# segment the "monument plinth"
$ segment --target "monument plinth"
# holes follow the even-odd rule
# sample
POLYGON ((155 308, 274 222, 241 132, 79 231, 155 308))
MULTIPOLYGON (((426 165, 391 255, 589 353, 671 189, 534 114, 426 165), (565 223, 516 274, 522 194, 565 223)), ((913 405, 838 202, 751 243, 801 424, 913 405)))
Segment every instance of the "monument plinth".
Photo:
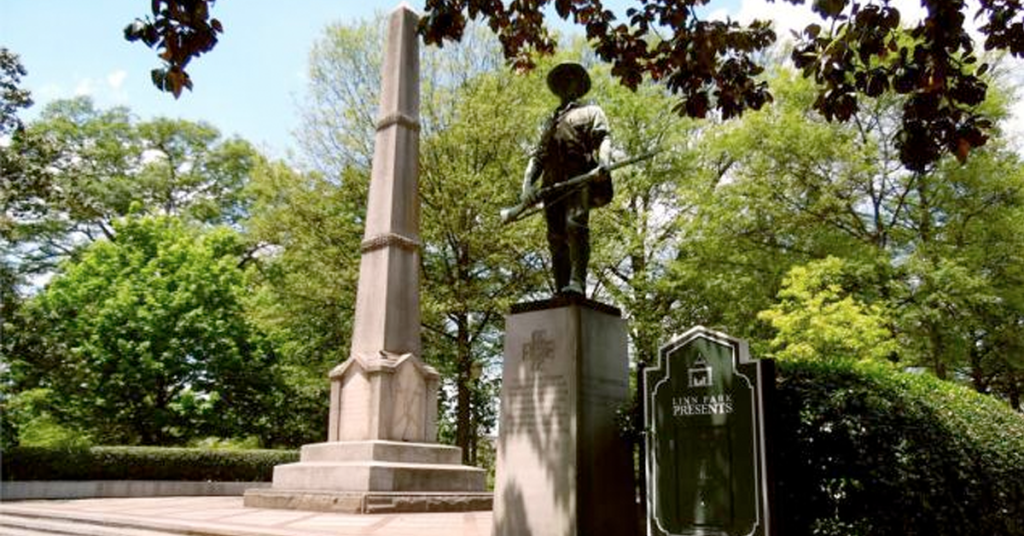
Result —
POLYGON ((636 535, 637 525, 632 453, 627 441, 619 436, 616 415, 629 401, 629 382, 626 325, 616 309, 576 296, 559 296, 547 302, 517 305, 506 319, 506 336, 494 508, 494 536, 570 536, 594 534, 636 535))
POLYGON ((404 4, 390 15, 379 113, 357 293, 350 358, 330 372, 331 390, 328 442, 303 446, 299 462, 275 467, 272 488, 246 492, 245 506, 353 512, 489 510, 492 495, 484 492, 485 471, 460 464, 461 450, 436 444, 436 410, 439 374, 420 359, 419 267, 420 261, 418 175, 419 105, 417 15, 404 4))

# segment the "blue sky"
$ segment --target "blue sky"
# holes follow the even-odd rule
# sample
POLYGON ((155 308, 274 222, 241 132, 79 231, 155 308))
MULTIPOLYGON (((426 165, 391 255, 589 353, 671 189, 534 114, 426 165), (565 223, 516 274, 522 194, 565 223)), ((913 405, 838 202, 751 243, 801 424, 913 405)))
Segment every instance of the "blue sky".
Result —
POLYGON ((385 11, 398 4, 395 0, 297 0, 290 2, 267 0, 220 0, 211 12, 224 23, 225 32, 214 51, 193 61, 189 70, 196 88, 176 99, 153 88, 148 73, 160 64, 155 52, 138 43, 125 42, 121 29, 135 18, 148 14, 149 2, 141 0, 0 0, 0 44, 19 54, 28 72, 22 83, 33 92, 37 110, 51 100, 87 93, 101 106, 127 105, 141 118, 164 116, 207 121, 218 127, 225 135, 238 134, 277 156, 284 156, 285 149, 292 146, 291 133, 297 126, 296 104, 304 90, 307 53, 325 26, 334 21, 373 17, 375 9, 385 11))

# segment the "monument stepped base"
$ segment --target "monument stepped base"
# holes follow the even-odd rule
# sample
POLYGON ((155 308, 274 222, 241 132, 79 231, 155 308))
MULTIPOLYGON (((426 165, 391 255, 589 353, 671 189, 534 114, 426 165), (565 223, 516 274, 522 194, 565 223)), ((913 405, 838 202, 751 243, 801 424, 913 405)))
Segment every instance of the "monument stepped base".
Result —
POLYGON ((260 489, 246 491, 244 498, 245 507, 303 510, 308 511, 368 514, 423 512, 445 512, 486 511, 492 509, 493 494, 489 492, 467 492, 463 493, 447 492, 350 492, 260 489))
POLYGON ((306 445, 301 448, 300 462, 274 467, 273 488, 248 490, 245 494, 244 505, 250 507, 292 509, 357 513, 451 511, 487 510, 491 508, 491 494, 485 491, 485 473, 483 469, 462 465, 460 448, 435 444, 375 441, 334 442, 306 445))

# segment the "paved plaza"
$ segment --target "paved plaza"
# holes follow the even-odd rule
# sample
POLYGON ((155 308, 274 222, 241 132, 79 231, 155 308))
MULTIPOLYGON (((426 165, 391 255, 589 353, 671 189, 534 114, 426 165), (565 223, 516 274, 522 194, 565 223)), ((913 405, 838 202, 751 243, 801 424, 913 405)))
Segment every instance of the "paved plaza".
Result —
POLYGON ((365 515, 245 508, 240 497, 162 497, 158 498, 126 498, 3 502, 0 506, 0 535, 79 534, 121 536, 150 536, 184 534, 196 536, 271 536, 362 535, 389 536, 490 536, 492 512, 373 514, 365 515))

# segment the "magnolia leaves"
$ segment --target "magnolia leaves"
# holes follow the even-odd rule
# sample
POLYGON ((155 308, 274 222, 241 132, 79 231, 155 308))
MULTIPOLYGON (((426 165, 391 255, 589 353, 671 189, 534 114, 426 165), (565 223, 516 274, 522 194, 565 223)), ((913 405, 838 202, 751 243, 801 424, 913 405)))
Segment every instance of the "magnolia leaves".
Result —
POLYGON ((217 34, 224 31, 219 20, 210 18, 209 9, 216 0, 152 0, 151 7, 153 19, 137 19, 124 28, 125 39, 132 42, 140 40, 148 46, 161 51, 159 56, 164 62, 164 67, 153 69, 151 73, 152 82, 159 90, 172 93, 177 99, 184 88, 192 89, 193 85, 186 68, 191 59, 211 50, 217 43, 217 34))
MULTIPOLYGON (((612 72, 627 88, 636 89, 646 75, 665 84, 680 97, 676 112, 694 117, 705 117, 716 110, 726 118, 739 115, 746 109, 759 109, 772 99, 764 82, 755 79, 764 69, 754 61, 753 55, 773 43, 776 36, 767 23, 759 22, 745 28, 732 21, 704 21, 694 16, 693 7, 707 2, 703 0, 648 0, 639 8, 627 9, 628 23, 617 21, 615 14, 604 8, 600 0, 554 0, 555 12, 583 27, 598 56, 612 65, 612 72), (654 39, 655 28, 670 31, 662 39, 654 39)), ((549 53, 554 50, 554 43, 543 23, 544 8, 551 0, 501 2, 490 0, 426 0, 425 14, 420 24, 421 33, 428 44, 443 45, 445 40, 460 40, 467 19, 483 18, 500 39, 506 56, 516 69, 533 68, 532 52, 549 53)))
POLYGON ((792 60, 807 78, 811 78, 820 86, 814 108, 829 120, 845 121, 858 111, 858 96, 877 97, 890 90, 905 97, 902 113, 902 124, 897 136, 901 162, 911 171, 922 172, 947 152, 964 162, 971 150, 985 144, 991 123, 975 111, 985 98, 988 84, 982 79, 989 67, 977 64, 972 38, 964 30, 963 1, 926 2, 929 14, 919 25, 907 31, 902 30, 899 10, 887 5, 864 5, 846 0, 815 0, 814 9, 834 19, 835 25, 827 32, 817 25, 811 25, 795 36, 800 42, 792 52, 792 60))
MULTIPOLYGON (((905 30, 899 11, 886 0, 784 0, 793 4, 807 4, 826 24, 812 24, 799 34, 791 57, 803 74, 819 83, 820 91, 812 107, 830 120, 845 121, 857 111, 859 99, 891 92, 906 96, 898 138, 901 161, 911 171, 922 172, 949 152, 963 162, 972 150, 985 144, 993 123, 975 111, 987 94, 986 65, 978 65, 972 39, 965 29, 967 0, 920 0, 928 15, 916 26, 905 30)), ((612 73, 627 87, 635 89, 646 76, 663 83, 679 98, 674 111, 694 118, 714 113, 728 119, 772 101, 758 56, 777 40, 768 22, 756 21, 744 27, 732 20, 703 20, 697 8, 715 7, 713 0, 635 0, 622 21, 599 0, 426 0, 419 30, 426 43, 441 46, 448 40, 460 41, 468 19, 482 18, 499 39, 505 56, 516 70, 534 68, 534 53, 551 54, 557 44, 544 23, 545 9, 553 4, 555 14, 582 27, 599 57, 612 65, 612 73)), ((190 59, 212 49, 222 28, 218 20, 209 18, 208 9, 216 0, 152 0, 153 19, 137 20, 125 28, 125 37, 159 50, 166 66, 152 71, 154 85, 177 96, 193 84, 185 69, 190 59)), ((1003 50, 1024 57, 1024 7, 1021 0, 980 0, 977 15, 986 50, 1003 50)))
MULTIPOLYGON (((987 93, 986 64, 978 65, 971 39, 965 29, 965 0, 922 0, 928 14, 919 25, 904 31, 899 11, 884 0, 785 0, 793 4, 808 4, 829 26, 812 24, 799 34, 791 57, 806 77, 814 79, 821 89, 812 107, 830 120, 845 121, 854 115, 861 96, 876 97, 891 91, 906 97, 898 139, 901 161, 911 171, 923 171, 948 152, 965 161, 970 151, 985 144, 992 123, 975 112, 987 93)), ((621 21, 598 0, 426 0, 426 14, 419 27, 426 43, 439 44, 460 38, 467 19, 483 18, 502 40, 505 54, 517 68, 531 68, 530 52, 548 53, 554 45, 543 24, 544 7, 553 2, 556 14, 583 27, 598 56, 612 65, 612 73, 627 87, 636 88, 645 75, 662 82, 679 98, 674 111, 696 118, 715 113, 729 119, 773 100, 755 57, 777 40, 767 22, 754 22, 745 27, 731 20, 702 20, 695 9, 713 3, 706 0, 639 0, 625 12, 627 20, 621 21)), ((980 0, 979 18, 987 15, 985 49, 1007 50, 1018 56, 1024 55, 1024 27, 1020 0, 980 0)))

